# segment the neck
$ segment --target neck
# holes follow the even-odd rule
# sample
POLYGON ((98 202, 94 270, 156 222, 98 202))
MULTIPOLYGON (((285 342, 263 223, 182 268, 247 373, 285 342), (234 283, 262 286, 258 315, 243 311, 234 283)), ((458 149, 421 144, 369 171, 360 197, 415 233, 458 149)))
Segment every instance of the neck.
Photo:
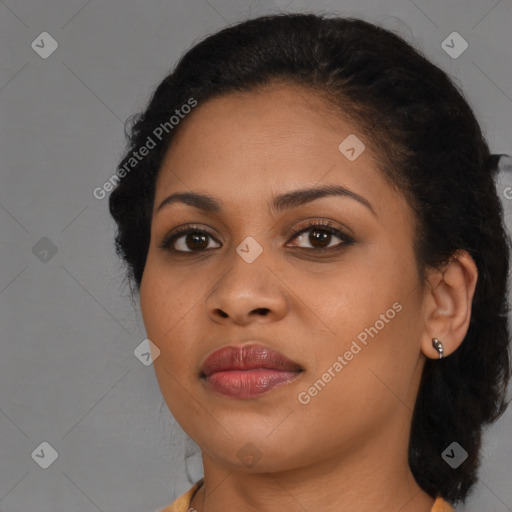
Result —
MULTIPOLYGON (((285 471, 254 473, 234 470, 203 454, 204 483, 190 505, 198 512, 218 512, 228 510, 271 512, 282 510, 302 512, 308 510, 366 512, 388 512, 392 510, 403 512, 430 512, 435 500, 420 488, 414 479, 407 462, 407 447, 396 452, 397 444, 389 442, 389 434, 381 434, 374 444, 346 453, 334 453, 330 458, 285 471)), ((408 439, 405 431, 396 440, 404 448, 403 439, 408 439)))

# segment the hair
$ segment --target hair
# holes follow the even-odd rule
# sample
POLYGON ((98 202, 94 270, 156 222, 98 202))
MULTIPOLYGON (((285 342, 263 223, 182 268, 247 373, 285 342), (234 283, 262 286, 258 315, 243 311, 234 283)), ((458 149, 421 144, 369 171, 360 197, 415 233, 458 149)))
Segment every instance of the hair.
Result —
MULTIPOLYGON (((379 167, 386 179, 407 198, 416 219, 414 249, 422 284, 428 269, 440 269, 462 250, 468 251, 477 265, 478 275, 468 331, 461 346, 444 360, 426 360, 412 419, 409 448, 409 466, 420 487, 433 497, 440 496, 451 502, 464 501, 476 480, 483 425, 494 422, 506 409, 506 389, 510 374, 507 287, 510 239, 505 229, 502 206, 495 187, 498 159, 492 156, 473 112, 460 89, 442 71, 398 35, 360 19, 308 14, 277 14, 252 19, 228 27, 201 40, 182 56, 172 72, 158 85, 145 110, 134 117, 126 130, 129 144, 117 170, 128 164, 134 153, 167 120, 193 97, 199 104, 233 92, 255 92, 275 83, 294 84, 323 97, 334 113, 355 124, 379 159, 379 167), (457 469, 450 468, 440 455, 455 440, 469 455, 457 469)), ((156 178, 173 137, 192 116, 173 129, 166 130, 154 149, 120 180, 109 198, 109 209, 117 224, 116 251, 125 264, 133 295, 140 287, 150 240, 150 230, 156 178)))

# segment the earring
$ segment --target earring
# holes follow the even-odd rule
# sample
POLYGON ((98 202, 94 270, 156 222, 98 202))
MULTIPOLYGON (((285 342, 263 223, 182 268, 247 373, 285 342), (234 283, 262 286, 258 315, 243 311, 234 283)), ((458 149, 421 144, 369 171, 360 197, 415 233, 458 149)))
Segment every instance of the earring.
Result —
POLYGON ((439 339, 435 338, 432 339, 432 344, 434 348, 438 353, 439 355, 439 359, 442 359, 444 355, 444 349, 442 343, 439 339))

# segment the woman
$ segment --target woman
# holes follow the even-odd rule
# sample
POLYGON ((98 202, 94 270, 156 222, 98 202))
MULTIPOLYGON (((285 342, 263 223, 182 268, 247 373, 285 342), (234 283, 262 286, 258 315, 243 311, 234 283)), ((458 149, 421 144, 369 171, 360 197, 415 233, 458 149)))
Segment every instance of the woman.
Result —
POLYGON ((158 86, 145 112, 137 117, 131 129, 129 147, 119 166, 119 184, 110 197, 110 210, 118 225, 116 248, 127 264, 133 293, 138 294, 147 335, 154 345, 154 367, 162 393, 174 417, 201 449, 205 477, 164 511, 286 510, 440 512, 465 499, 476 479, 482 427, 502 414, 509 367, 506 286, 509 253, 501 206, 493 180, 496 164, 470 107, 446 75, 396 35, 362 20, 299 14, 260 17, 227 28, 203 40, 184 55, 174 71, 158 86))

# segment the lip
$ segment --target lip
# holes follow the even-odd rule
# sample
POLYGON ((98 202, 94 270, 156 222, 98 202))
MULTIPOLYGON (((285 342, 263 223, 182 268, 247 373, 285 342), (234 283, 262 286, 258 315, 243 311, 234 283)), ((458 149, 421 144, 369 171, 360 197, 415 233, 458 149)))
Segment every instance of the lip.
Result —
POLYGON ((303 371, 300 365, 292 361, 279 352, 263 345, 254 343, 241 346, 225 346, 210 354, 201 367, 200 376, 213 391, 234 398, 250 398, 258 396, 281 385, 295 380, 303 371))

